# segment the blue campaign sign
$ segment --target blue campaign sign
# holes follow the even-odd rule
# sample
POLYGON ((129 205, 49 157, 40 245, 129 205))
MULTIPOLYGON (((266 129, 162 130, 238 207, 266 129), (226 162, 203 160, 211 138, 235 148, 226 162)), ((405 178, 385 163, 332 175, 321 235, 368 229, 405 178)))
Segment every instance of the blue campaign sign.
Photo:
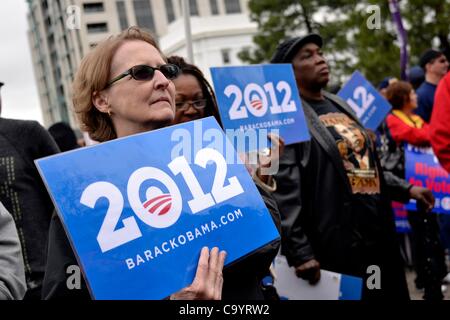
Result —
MULTIPOLYGON (((436 200, 433 212, 450 214, 450 175, 440 165, 431 148, 419 148, 407 144, 404 149, 405 151, 405 164, 406 180, 414 185, 425 187, 431 190, 436 200)), ((406 206, 408 210, 416 210, 416 205, 415 200, 407 204, 406 206)))
POLYGON ((393 209, 395 220, 396 229, 397 233, 410 233, 411 231, 411 227, 408 220, 408 213, 405 204, 393 201, 391 203, 392 210, 393 209))
POLYGON ((258 65, 234 67, 217 67, 211 68, 211 72, 223 125, 238 152, 251 151, 267 147, 267 133, 272 132, 277 134, 283 138, 286 145, 308 140, 310 138, 291 64, 274 64, 272 65, 258 65), (246 137, 251 141, 256 141, 248 137, 257 137, 258 143, 243 144, 235 141, 242 141, 246 137), (238 140, 233 139, 238 136, 238 140))
POLYGON ((161 299, 191 284, 195 274, 201 248, 218 246, 222 250, 227 251, 226 265, 279 238, 279 234, 261 197, 246 169, 237 156, 235 151, 214 118, 204 119, 111 141, 65 153, 37 160, 36 164, 56 205, 59 214, 88 282, 92 296, 97 299, 161 299))
POLYGON ((391 105, 364 77, 360 72, 355 71, 350 79, 343 88, 339 91, 338 95, 347 102, 356 114, 358 118, 365 127, 374 131, 376 131, 379 126, 391 109, 391 105))

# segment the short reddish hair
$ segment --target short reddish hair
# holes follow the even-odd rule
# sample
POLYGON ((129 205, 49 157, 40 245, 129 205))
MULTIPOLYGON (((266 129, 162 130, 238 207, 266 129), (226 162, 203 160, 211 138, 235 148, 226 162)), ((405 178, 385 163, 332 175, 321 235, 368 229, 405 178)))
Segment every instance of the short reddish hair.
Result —
POLYGON ((410 100, 410 94, 413 89, 412 85, 410 83, 403 81, 398 81, 391 84, 387 87, 386 96, 387 100, 388 100, 394 109, 402 109, 410 100))
POLYGON ((89 133, 89 136, 94 140, 101 142, 115 139, 117 136, 111 120, 107 114, 101 112, 93 105, 92 98, 94 92, 104 90, 110 78, 110 70, 113 57, 117 50, 125 41, 134 40, 145 41, 153 46, 164 56, 158 46, 151 34, 137 27, 131 27, 115 36, 112 36, 98 44, 94 49, 83 58, 75 76, 73 84, 73 93, 72 97, 74 110, 80 123, 81 129, 89 133))

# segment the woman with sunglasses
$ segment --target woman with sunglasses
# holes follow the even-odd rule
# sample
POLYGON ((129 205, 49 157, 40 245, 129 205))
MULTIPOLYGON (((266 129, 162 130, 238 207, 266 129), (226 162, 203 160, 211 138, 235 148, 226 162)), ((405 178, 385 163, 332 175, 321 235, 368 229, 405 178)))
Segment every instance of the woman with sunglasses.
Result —
MULTIPOLYGON (((90 137, 100 142, 161 128, 172 123, 175 113, 175 88, 172 80, 178 76, 179 68, 166 62, 154 40, 149 34, 133 27, 114 37, 109 38, 99 45, 83 59, 75 77, 73 88, 73 98, 74 108, 83 129, 89 133, 90 137)), ((66 267, 78 264, 58 217, 55 214, 50 225, 48 258, 43 288, 43 299, 67 297, 76 298, 90 298, 84 281, 80 290, 69 290, 66 283, 68 279, 66 267)), ((221 299, 223 282, 222 271, 226 253, 217 249, 202 248, 194 282, 190 286, 171 296, 172 299, 199 299, 214 300, 221 299)))

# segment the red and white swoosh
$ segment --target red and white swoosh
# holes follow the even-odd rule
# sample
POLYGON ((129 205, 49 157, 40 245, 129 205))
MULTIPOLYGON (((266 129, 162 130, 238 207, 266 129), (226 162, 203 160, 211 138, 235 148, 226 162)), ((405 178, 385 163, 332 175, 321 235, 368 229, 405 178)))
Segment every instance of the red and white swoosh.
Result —
POLYGON ((256 109, 258 110, 262 108, 262 101, 260 100, 255 100, 257 99, 251 101, 251 106, 256 109))
POLYGON ((166 214, 170 209, 172 205, 172 196, 169 194, 163 194, 149 199, 143 204, 144 208, 148 208, 148 212, 151 214, 155 214, 155 213, 159 216, 166 214))

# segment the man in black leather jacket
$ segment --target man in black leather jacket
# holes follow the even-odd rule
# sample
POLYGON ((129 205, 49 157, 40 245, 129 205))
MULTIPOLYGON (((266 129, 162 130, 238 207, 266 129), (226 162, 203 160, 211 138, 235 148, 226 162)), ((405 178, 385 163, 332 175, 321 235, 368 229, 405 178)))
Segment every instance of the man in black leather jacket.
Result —
POLYGON ((282 219, 282 253, 287 256, 288 263, 296 268, 297 275, 314 283, 320 279, 320 268, 367 279, 372 273, 368 273, 368 267, 374 265, 380 268, 380 286, 375 284, 375 289, 369 291, 365 280, 363 284, 363 299, 408 299, 409 297, 396 234, 394 221, 390 203, 391 199, 405 202, 412 196, 432 205, 433 200, 425 197, 423 191, 388 173, 384 174, 369 134, 360 123, 346 102, 324 90, 329 80, 329 69, 321 51, 322 38, 314 33, 303 37, 288 40, 279 45, 271 63, 292 63, 311 137, 309 142, 287 146, 280 160, 280 169, 276 177, 278 188, 275 194, 282 219), (356 153, 358 157, 358 166, 351 161, 356 153), (369 151, 363 154, 359 150, 369 151))

